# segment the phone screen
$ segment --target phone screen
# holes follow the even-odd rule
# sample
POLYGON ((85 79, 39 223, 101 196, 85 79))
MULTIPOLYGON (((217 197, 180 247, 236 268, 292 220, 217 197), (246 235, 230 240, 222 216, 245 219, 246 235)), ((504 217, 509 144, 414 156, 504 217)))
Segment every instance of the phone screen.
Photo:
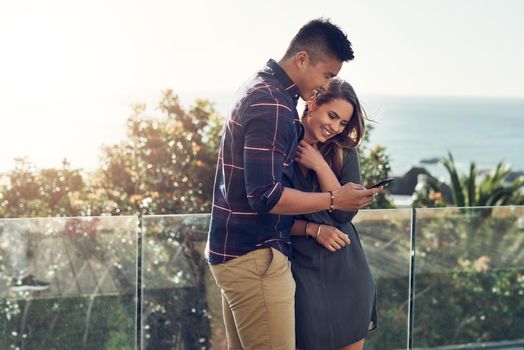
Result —
POLYGON ((388 178, 380 181, 371 187, 369 188, 376 188, 381 186, 385 186, 388 185, 394 181, 394 178, 388 178))

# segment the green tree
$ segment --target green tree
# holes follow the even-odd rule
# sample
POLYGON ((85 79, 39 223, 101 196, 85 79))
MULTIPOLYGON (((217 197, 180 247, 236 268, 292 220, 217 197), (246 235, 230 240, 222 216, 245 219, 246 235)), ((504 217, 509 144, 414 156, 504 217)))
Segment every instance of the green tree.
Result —
POLYGON ((121 143, 103 148, 103 166, 93 176, 91 185, 95 188, 102 189, 101 200, 96 211, 107 212, 114 214, 140 212, 150 214, 168 214, 209 212, 211 208, 212 190, 215 166, 218 152, 222 119, 207 100, 200 100, 188 111, 183 110, 178 98, 170 89, 164 92, 158 108, 163 115, 157 118, 146 115, 146 105, 135 105, 127 124, 127 139, 121 143))
POLYGON ((0 213, 3 217, 72 216, 84 215, 82 200, 85 183, 79 169, 71 169, 68 161, 64 160, 60 169, 45 169, 37 170, 35 166, 23 158, 17 158, 15 162, 15 168, 7 174, 5 183, 0 189, 0 213))

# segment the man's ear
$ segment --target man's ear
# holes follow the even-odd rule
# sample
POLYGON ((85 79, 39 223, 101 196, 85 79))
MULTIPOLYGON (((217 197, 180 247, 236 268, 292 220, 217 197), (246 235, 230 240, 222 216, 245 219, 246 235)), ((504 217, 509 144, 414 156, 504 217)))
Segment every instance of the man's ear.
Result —
POLYGON ((306 67, 309 62, 309 56, 307 52, 305 51, 299 51, 295 56, 295 62, 298 68, 301 69, 306 67))
POLYGON ((309 111, 313 111, 317 109, 318 106, 315 101, 316 101, 316 97, 315 94, 309 98, 307 102, 307 106, 309 111))

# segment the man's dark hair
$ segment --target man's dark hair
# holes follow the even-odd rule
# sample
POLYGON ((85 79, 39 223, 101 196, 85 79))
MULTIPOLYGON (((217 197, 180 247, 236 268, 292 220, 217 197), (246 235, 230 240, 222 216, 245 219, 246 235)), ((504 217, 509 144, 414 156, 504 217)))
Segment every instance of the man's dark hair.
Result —
POLYGON ((332 23, 327 19, 320 18, 311 21, 303 26, 292 40, 283 58, 288 59, 300 51, 306 51, 310 57, 313 64, 325 57, 334 57, 343 62, 354 59, 354 55, 351 44, 346 35, 339 27, 332 23))

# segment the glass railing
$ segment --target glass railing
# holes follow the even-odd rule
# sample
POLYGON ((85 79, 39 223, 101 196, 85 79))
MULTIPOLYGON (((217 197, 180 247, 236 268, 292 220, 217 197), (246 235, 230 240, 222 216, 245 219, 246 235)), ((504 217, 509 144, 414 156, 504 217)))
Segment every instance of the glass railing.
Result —
POLYGON ((367 339, 366 349, 393 349, 406 347, 406 332, 408 320, 410 260, 410 238, 412 214, 410 210, 401 209, 397 210, 374 210, 360 211, 353 221, 359 233, 365 251, 374 276, 377 289, 378 309, 378 327, 367 339))
MULTIPOLYGON (((221 298, 203 255, 210 215, 170 215, 163 216, 29 219, 0 219, 0 349, 227 349, 221 315, 221 298)), ((378 328, 368 336, 365 349, 461 349, 472 348, 495 349, 521 349, 524 345, 524 207, 497 207, 499 208, 362 210, 354 219, 375 278, 378 292, 378 328)))
POLYGON ((214 343, 224 338, 219 336, 214 339, 213 334, 222 331, 220 298, 203 255, 209 222, 209 215, 182 215, 178 216, 149 216, 143 218, 142 261, 142 298, 141 341, 143 349, 222 349, 214 343))
POLYGON ((137 233, 138 217, 97 217, 90 218, 8 219, 0 219, 0 349, 133 349, 136 341, 135 331, 136 327, 137 233))
POLYGON ((454 349, 456 344, 471 344, 472 348, 493 349, 524 349, 524 207, 501 207, 497 208, 473 208, 463 209, 449 208, 416 210, 416 228, 415 291, 413 342, 415 348, 433 348, 444 346, 454 349))

